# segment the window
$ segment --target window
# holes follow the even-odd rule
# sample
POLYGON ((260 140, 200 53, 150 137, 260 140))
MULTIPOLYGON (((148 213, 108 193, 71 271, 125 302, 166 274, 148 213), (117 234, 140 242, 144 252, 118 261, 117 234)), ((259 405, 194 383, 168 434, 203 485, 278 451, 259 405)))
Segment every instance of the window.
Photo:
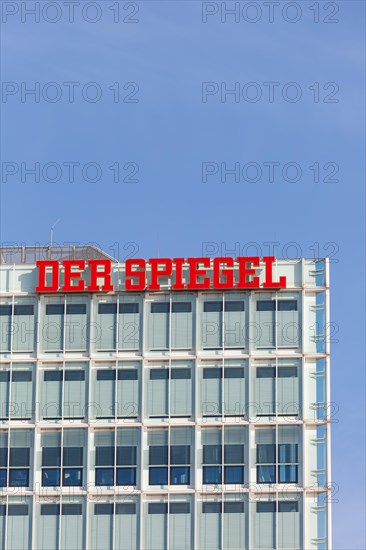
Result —
POLYGON ((89 337, 87 332, 88 322, 87 316, 88 312, 87 301, 74 297, 67 297, 65 301, 60 299, 55 303, 45 302, 43 321, 41 329, 42 343, 42 351, 45 352, 83 352, 87 350, 89 337))
POLYGON ((59 546, 59 536, 61 533, 62 545, 63 550, 81 550, 85 548, 84 531, 84 516, 83 518, 84 498, 78 498, 63 497, 62 502, 62 506, 59 502, 49 503, 40 503, 36 505, 36 519, 37 523, 36 528, 36 544, 37 550, 58 550, 59 546))
POLYGON ((30 487, 30 454, 32 445, 33 435, 32 430, 12 429, 9 436, 8 432, 4 432, 0 433, 0 487, 30 487), (7 447, 10 440, 10 448, 7 447))
POLYGON ((202 323, 202 345, 203 349, 210 350, 221 349, 223 345, 227 348, 236 349, 241 349, 245 347, 245 333, 246 329, 245 324, 245 310, 244 297, 239 300, 231 299, 224 302, 220 300, 215 301, 213 300, 203 302, 202 323))
POLYGON ((222 445, 222 435, 221 430, 203 430, 202 435, 202 441, 203 449, 202 453, 203 459, 203 484, 244 484, 244 469, 245 461, 244 450, 245 432, 243 427, 226 427, 224 430, 224 445, 222 445))
POLYGON ((192 361, 172 361, 169 369, 169 364, 165 364, 150 368, 147 372, 146 389, 146 409, 149 418, 164 418, 169 416, 180 417, 188 417, 192 415, 193 392, 192 377, 192 361))
POLYGON ((225 360, 223 369, 221 363, 215 365, 205 366, 201 369, 202 374, 200 378, 201 394, 201 400, 200 398, 202 416, 207 417, 214 417, 223 415, 228 416, 243 416, 246 411, 245 363, 233 360, 225 360))
POLYGON ((118 340, 118 346, 119 350, 134 350, 136 351, 140 349, 140 326, 141 322, 140 315, 140 303, 124 302, 119 304, 119 317, 118 340))
POLYGON ((41 385, 40 414, 42 419, 53 420, 63 417, 67 419, 80 418, 84 418, 86 409, 86 375, 85 371, 86 367, 86 363, 65 363, 65 369, 61 368, 56 370, 46 369, 40 371, 41 385))
POLYGON ((170 440, 170 449, 168 446, 168 430, 156 430, 150 431, 148 435, 149 445, 149 485, 164 485, 168 484, 175 485, 189 485, 191 482, 191 456, 192 434, 191 428, 171 427, 170 440))
POLYGON ((31 419, 34 413, 33 408, 33 396, 34 388, 33 384, 34 366, 32 363, 13 363, 12 370, 10 374, 10 366, 6 366, 6 370, 0 370, 0 419, 27 419, 31 419), (11 394, 11 402, 8 400, 11 394))
POLYGON ((167 301, 155 302, 151 302, 148 323, 148 332, 149 338, 148 347, 150 351, 165 351, 170 348, 176 350, 190 350, 193 346, 193 330, 192 301, 173 301, 171 304, 167 301))
POLYGON ((255 332, 256 336, 255 343, 256 348, 273 348, 277 346, 279 348, 299 348, 299 337, 300 331, 298 305, 298 299, 284 298, 280 298, 278 294, 277 299, 265 300, 258 300, 256 304, 256 323, 255 332))
POLYGON ((248 548, 247 544, 246 521, 247 523, 245 502, 242 495, 234 494, 226 495, 225 501, 217 500, 207 500, 198 504, 198 520, 199 548, 203 550, 207 550, 215 548, 236 549, 244 549, 248 548))
POLYGON ((256 503, 254 523, 254 533, 255 547, 260 549, 269 548, 284 549, 289 548, 296 549, 300 549, 300 530, 299 507, 299 502, 295 500, 291 500, 291 495, 286 495, 286 500, 282 501, 264 501, 256 503))
POLYGON ((11 304, 0 304, 0 352, 8 352, 12 349, 13 352, 33 352, 35 344, 35 305, 28 300, 22 302, 15 302, 14 309, 11 304))
POLYGON ((277 369, 275 363, 270 363, 256 366, 255 379, 254 378, 255 392, 254 390, 257 416, 272 416, 277 414, 282 416, 289 415, 297 415, 300 413, 299 392, 298 361, 278 360, 277 369))
POLYGON ((299 431, 298 426, 280 426, 278 429, 277 442, 276 444, 276 429, 261 429, 257 430, 256 435, 257 482, 269 484, 280 483, 298 483, 299 479, 299 431))
POLYGON ((116 439, 117 447, 115 450, 115 435, 114 431, 95 431, 95 483, 97 486, 126 485, 136 485, 137 471, 137 455, 139 431, 135 428, 117 429, 116 439))
POLYGON ((139 394, 140 366, 140 362, 127 362, 124 361, 119 363, 117 373, 115 368, 107 368, 94 370, 93 375, 93 386, 92 390, 93 398, 93 406, 92 410, 97 418, 113 418, 116 416, 119 418, 137 418, 139 414, 140 401, 139 394))
POLYGON ((144 548, 154 549, 169 548, 169 550, 191 550, 193 547, 193 541, 192 516, 191 511, 193 507, 191 503, 191 497, 171 495, 169 504, 163 501, 145 502, 144 548))
POLYGON ((65 429, 63 436, 63 449, 61 449, 61 431, 46 431, 41 434, 42 460, 42 486, 55 487, 62 485, 65 486, 74 486, 81 487, 83 484, 83 471, 85 440, 85 430, 81 429, 65 429))

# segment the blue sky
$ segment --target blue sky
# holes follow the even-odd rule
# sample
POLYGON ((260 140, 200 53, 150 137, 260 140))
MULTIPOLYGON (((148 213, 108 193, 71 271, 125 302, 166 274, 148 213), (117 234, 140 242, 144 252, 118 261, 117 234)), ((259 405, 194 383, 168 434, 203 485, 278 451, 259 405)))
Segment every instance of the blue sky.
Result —
POLYGON ((332 321, 339 324, 339 342, 332 347, 332 400, 340 407, 333 425, 333 481, 340 486, 333 509, 335 549, 364 549, 364 428, 365 406, 364 365, 364 255, 364 2, 358 1, 331 3, 296 2, 302 11, 282 12, 286 3, 282 1, 270 24, 267 9, 261 2, 258 22, 245 21, 255 17, 254 8, 222 22, 220 11, 202 22, 202 10, 221 6, 218 2, 205 9, 200 1, 138 1, 138 13, 133 3, 120 2, 120 22, 113 22, 112 1, 97 2, 100 13, 76 9, 73 24, 64 5, 58 22, 48 22, 58 15, 52 11, 41 13, 39 23, 26 14, 3 15, 2 76, 7 94, 3 96, 1 210, 1 243, 48 243, 51 224, 61 218, 55 230, 56 243, 96 243, 122 260, 130 253, 141 257, 202 255, 210 242, 221 253, 248 250, 248 243, 257 243, 259 252, 268 253, 267 242, 277 242, 276 255, 295 253, 288 243, 295 242, 303 256, 313 257, 318 247, 321 255, 333 254, 331 309, 332 321), (212 82, 211 89, 232 89, 238 83, 241 96, 213 94, 202 101, 202 82, 212 82), (249 175, 237 182, 229 175, 220 182, 222 162, 229 169, 236 164, 249 175), (30 94, 22 98, 21 89, 38 86, 42 92, 37 103, 30 94), (219 172, 202 181, 202 164, 209 162, 219 172), (39 162, 40 182, 23 170, 39 162), (268 161, 276 163, 275 182, 268 181, 268 161), (65 82, 74 82, 75 100, 71 104, 65 82), (120 182, 113 182, 112 165, 121 167, 120 182), (67 166, 75 161, 75 181, 71 183, 67 166), (100 181, 92 182, 95 168, 87 163, 95 163, 101 173, 100 181), (274 100, 268 98, 269 82, 274 82, 274 100), (315 163, 319 163, 320 182, 314 181, 315 163), (122 181, 138 167, 134 182, 122 181), (114 102, 118 82, 123 101, 114 102), (94 91, 103 93, 99 101, 91 102, 94 91), (290 102, 295 92, 302 95, 298 102, 290 102), (254 92, 262 96, 255 102, 250 102, 254 92), (50 181, 61 168, 59 181, 50 181), (319 6, 319 23, 314 10, 313 5, 319 6), (292 180, 301 168, 300 181, 292 180), (251 181, 259 169, 259 182, 251 181), (325 176, 339 181, 324 183, 325 176), (51 100, 61 90, 59 102, 51 100), (299 16, 297 23, 285 21, 299 16), (88 22, 97 14, 100 21, 88 22), (121 21, 136 18, 135 23, 121 21))

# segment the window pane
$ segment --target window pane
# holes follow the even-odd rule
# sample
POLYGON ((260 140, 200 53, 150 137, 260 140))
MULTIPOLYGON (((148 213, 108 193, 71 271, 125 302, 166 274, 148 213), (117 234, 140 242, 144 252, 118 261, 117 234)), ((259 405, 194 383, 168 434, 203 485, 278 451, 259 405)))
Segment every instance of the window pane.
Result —
POLYGON ((114 447, 112 446, 104 447, 96 447, 96 452, 95 465, 97 466, 101 466, 108 465, 106 466, 114 465, 114 447))
POLYGON ((185 484, 189 484, 190 482, 190 468, 188 467, 171 467, 171 476, 170 483, 176 485, 185 484))
POLYGON ((168 468, 166 467, 151 467, 153 468, 149 468, 149 484, 152 485, 158 485, 167 484, 168 482, 168 468))
POLYGON ((137 462, 137 448, 134 446, 120 446, 122 447, 117 447, 117 465, 135 465, 137 462))
POLYGON ((282 483, 297 483, 298 481, 298 466, 296 465, 280 465, 278 470, 279 472, 279 482, 282 483))
POLYGON ((10 466, 29 466, 30 454, 30 449, 28 448, 22 448, 18 447, 16 448, 11 448, 10 451, 10 466))
POLYGON ((9 486, 14 487, 27 487, 29 484, 29 469, 10 469, 9 476, 9 486))
POLYGON ((206 484, 220 484, 222 479, 222 470, 221 466, 204 466, 203 469, 203 483, 206 484))
POLYGON ((222 446, 220 445, 204 445, 203 448, 203 463, 206 464, 221 464, 222 460, 222 446))
POLYGON ((204 312, 222 312, 223 308, 223 302, 219 301, 207 301, 209 302, 204 302, 204 309, 203 307, 204 312))
POLYGON ((169 302, 153 302, 155 303, 151 303, 151 313, 169 313, 169 302))
POLYGON ((75 315, 77 314, 79 315, 86 314, 86 304, 67 304, 66 309, 66 313, 75 315))
POLYGON ((60 505, 58 504, 43 504, 41 505, 40 514, 43 515, 59 515, 60 513, 60 505))
POLYGON ((244 311, 244 302, 240 301, 226 301, 225 304, 225 311, 230 312, 240 312, 244 311))
POLYGON ((83 448, 81 447, 65 447, 63 450, 63 465, 66 466, 79 466, 83 464, 83 448))
POLYGON ((227 464, 239 464, 244 463, 244 445, 236 444, 226 444, 224 447, 224 462, 227 464))
POLYGON ((119 306, 119 313, 130 314, 134 314, 139 313, 139 304, 137 303, 120 303, 119 306))
POLYGON ((136 485, 136 468, 118 468, 117 471, 117 485, 136 485))
POLYGON ((114 485, 114 469, 112 468, 96 468, 96 478, 95 476, 97 486, 107 486, 114 485))
POLYGON ((175 313, 188 313, 192 311, 192 303, 190 302, 173 302, 172 305, 172 312, 175 313))
POLYGON ((257 301, 256 307, 257 305, 257 311, 275 311, 275 308, 276 304, 275 300, 260 300, 262 301, 257 301))
POLYGON ((224 471, 224 483, 229 484, 240 483, 240 484, 244 483, 244 470, 242 466, 225 466, 224 471))
POLYGON ((222 377, 222 368, 203 368, 203 378, 206 379, 221 379, 222 377))
POLYGON ((44 447, 42 450, 42 466, 60 466, 61 462, 61 448, 59 447, 44 447))
POLYGON ((137 369, 122 369, 118 370, 118 380, 138 380, 138 373, 137 369))
POLYGON ((170 448, 170 463, 173 464, 189 464, 190 462, 190 446, 180 445, 172 445, 170 448))
POLYGON ((59 486, 60 484, 60 470, 59 468, 55 469, 51 469, 50 468, 46 469, 42 469, 42 486, 59 486))
POLYGON ((275 483, 275 466, 269 465, 265 465, 267 466, 257 466, 257 482, 260 483, 275 483))
POLYGON ((297 301, 295 300, 278 300, 278 310, 281 311, 297 311, 297 301))
POLYGON ((149 451, 149 464, 152 465, 160 465, 167 464, 168 462, 168 447, 166 446, 150 446, 149 451))
POLYGON ((167 369, 151 369, 150 372, 150 379, 153 380, 159 380, 168 379, 169 377, 169 370, 167 369))
POLYGON ((110 314, 116 314, 117 312, 117 304, 115 303, 99 303, 98 306, 98 313, 99 315, 110 314))
POLYGON ((64 468, 63 471, 63 485, 68 486, 82 486, 82 469, 80 468, 64 468))
POLYGON ((6 487, 7 485, 7 470, 5 469, 0 469, 0 487, 6 487))
POLYGON ((64 312, 64 304, 46 304, 46 312, 45 310, 46 315, 62 315, 64 312))
POLYGON ((271 463, 275 462, 276 458, 276 448, 274 444, 257 444, 257 463, 271 463))
POLYGON ((298 462, 298 445, 296 444, 279 444, 279 462, 284 463, 298 462))

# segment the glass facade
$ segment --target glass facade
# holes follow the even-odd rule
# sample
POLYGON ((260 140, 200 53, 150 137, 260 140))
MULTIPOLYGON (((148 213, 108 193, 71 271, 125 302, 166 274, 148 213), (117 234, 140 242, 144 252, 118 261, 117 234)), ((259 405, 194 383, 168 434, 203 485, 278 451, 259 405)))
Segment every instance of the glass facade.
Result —
MULTIPOLYGON (((89 548, 93 550, 234 550, 331 549, 329 518, 330 457, 329 410, 328 261, 300 260, 278 260, 277 271, 287 276, 287 288, 279 290, 177 292, 68 294, 40 295, 34 294, 34 266, 1 266, 0 341, 0 550, 73 550, 89 548)), ((123 276, 123 265, 116 264, 113 277, 123 276)))

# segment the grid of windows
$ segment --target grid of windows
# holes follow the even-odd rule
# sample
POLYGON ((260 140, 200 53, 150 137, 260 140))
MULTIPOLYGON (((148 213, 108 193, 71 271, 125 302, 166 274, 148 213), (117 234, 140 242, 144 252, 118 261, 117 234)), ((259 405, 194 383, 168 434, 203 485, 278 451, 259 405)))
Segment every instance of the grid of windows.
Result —
POLYGON ((291 550, 331 548, 327 523, 328 445, 328 345, 324 337, 327 314, 325 263, 305 261, 282 264, 288 280, 288 290, 232 291, 86 294, 2 297, 0 312, 0 550, 77 550, 87 548, 98 550, 239 550, 291 550))

